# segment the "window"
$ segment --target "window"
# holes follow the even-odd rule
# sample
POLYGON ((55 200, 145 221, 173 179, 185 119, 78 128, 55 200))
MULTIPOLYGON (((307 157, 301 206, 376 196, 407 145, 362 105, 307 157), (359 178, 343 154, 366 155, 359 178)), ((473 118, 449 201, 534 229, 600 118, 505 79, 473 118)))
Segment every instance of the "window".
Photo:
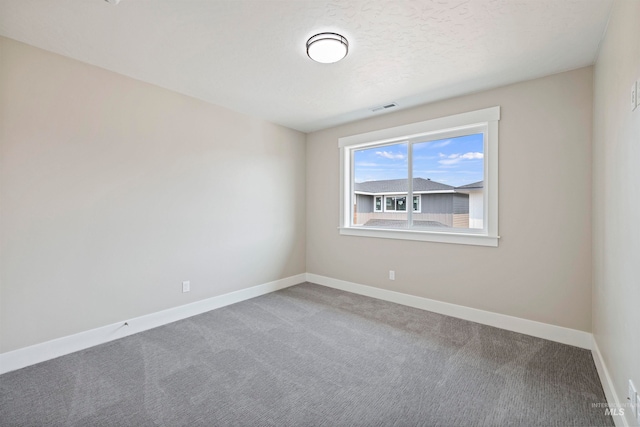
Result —
MULTIPOLYGON (((402 196, 385 196, 385 212, 406 211, 406 195, 402 196)), ((413 196, 413 212, 420 212, 420 196, 413 196)), ((377 200, 380 196, 376 196, 377 200)), ((376 210, 377 213, 380 210, 376 210)))
POLYGON ((498 204, 498 123, 500 116, 500 106, 338 139, 341 156, 341 220, 340 233, 345 235, 431 241, 489 246, 497 246, 498 204), (408 210, 407 203, 412 200, 412 208, 408 210), (344 208, 353 205, 353 210, 344 208))
POLYGON ((402 211, 406 211, 406 196, 401 197, 397 196, 385 196, 386 206, 385 211, 389 212, 402 211))
POLYGON ((375 204, 374 211, 377 212, 382 212, 382 196, 375 196, 375 204))

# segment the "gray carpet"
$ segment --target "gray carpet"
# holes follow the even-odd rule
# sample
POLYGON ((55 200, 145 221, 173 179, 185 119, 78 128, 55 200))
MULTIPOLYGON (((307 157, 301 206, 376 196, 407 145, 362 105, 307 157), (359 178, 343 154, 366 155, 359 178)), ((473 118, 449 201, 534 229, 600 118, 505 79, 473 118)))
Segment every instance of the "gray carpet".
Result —
POLYGON ((606 402, 590 352, 577 348, 307 283, 220 309, 0 376, 0 426, 449 426, 614 426, 612 419, 604 414, 604 409, 591 404, 606 402))

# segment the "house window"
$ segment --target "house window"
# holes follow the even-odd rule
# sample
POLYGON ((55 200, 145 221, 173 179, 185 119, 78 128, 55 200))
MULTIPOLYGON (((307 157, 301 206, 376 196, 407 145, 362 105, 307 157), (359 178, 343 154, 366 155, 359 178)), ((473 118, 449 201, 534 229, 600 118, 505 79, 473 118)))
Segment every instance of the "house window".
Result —
POLYGON ((341 218, 340 233, 344 235, 430 241, 490 246, 498 246, 498 164, 498 124, 500 116, 500 106, 485 109, 347 137, 339 139, 341 158, 341 218), (344 209, 357 199, 360 206, 355 214, 353 209, 344 209), (407 208, 407 200, 412 200, 412 209, 407 208))
POLYGON ((375 200, 374 211, 377 212, 382 212, 382 196, 375 196, 375 200))
MULTIPOLYGON (((385 212, 406 211, 406 195, 402 196, 385 196, 385 212)), ((414 195, 413 198, 413 212, 420 212, 420 196, 414 195)), ((380 196, 376 196, 376 200, 377 198, 380 196)))
POLYGON ((406 211, 406 196, 385 196, 386 206, 385 211, 389 212, 402 211, 406 211))

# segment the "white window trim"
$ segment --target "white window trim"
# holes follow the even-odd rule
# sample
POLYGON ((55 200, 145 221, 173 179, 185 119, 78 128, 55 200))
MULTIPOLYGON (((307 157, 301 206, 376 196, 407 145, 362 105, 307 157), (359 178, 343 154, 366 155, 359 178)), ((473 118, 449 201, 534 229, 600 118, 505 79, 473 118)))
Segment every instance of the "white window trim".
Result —
POLYGON ((373 211, 376 212, 383 212, 384 210, 384 196, 382 195, 374 195, 373 198, 373 211), (377 205, 376 204, 376 198, 380 198, 381 200, 381 202, 380 209, 376 209, 377 205))
POLYGON ((405 209, 404 211, 395 209, 397 206, 397 200, 395 200, 395 199, 399 198, 406 197, 405 193, 394 194, 386 195, 384 197, 384 212, 397 213, 402 213, 408 211, 405 209), (387 209, 387 198, 392 198, 394 199, 394 209, 390 210, 391 209, 387 209))
MULTIPOLYGON (((388 210, 386 207, 386 197, 407 197, 407 193, 390 193, 383 196, 373 196, 376 197, 383 197, 383 205, 382 203, 383 211, 375 211, 375 197, 374 200, 374 212, 381 212, 402 213, 408 210, 388 210)), ((414 192, 413 196, 418 198, 418 209, 413 209, 413 213, 421 213, 421 195, 414 192)))
POLYGON ((340 190, 340 222, 339 231, 342 235, 450 243, 497 247, 499 238, 498 231, 498 122, 500 118, 500 106, 488 108, 396 127, 339 138, 341 183, 340 190), (420 138, 423 142, 425 137, 436 139, 459 136, 468 130, 485 126, 484 157, 484 190, 485 195, 484 214, 486 228, 482 230, 466 229, 449 229, 445 232, 435 231, 391 229, 377 229, 351 225, 351 214, 348 209, 351 205, 354 166, 351 151, 357 148, 388 143, 395 143, 420 138))
MULTIPOLYGON (((417 208, 418 209, 413 209, 413 212, 416 213, 421 213, 421 205, 422 195, 414 192, 413 195, 414 199, 416 196, 418 201, 417 208)), ((413 199, 411 202, 412 208, 413 206, 413 199)))

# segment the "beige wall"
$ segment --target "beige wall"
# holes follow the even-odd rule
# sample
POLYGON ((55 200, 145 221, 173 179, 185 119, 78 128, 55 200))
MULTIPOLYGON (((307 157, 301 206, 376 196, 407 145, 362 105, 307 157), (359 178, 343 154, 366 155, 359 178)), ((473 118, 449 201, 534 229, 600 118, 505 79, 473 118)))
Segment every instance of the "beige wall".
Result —
MULTIPOLYGON (((640 243, 640 107, 633 113, 630 107, 630 91, 632 82, 640 76, 640 1, 615 1, 607 30, 594 71, 593 212, 593 236, 594 240, 593 333, 613 382, 619 401, 626 404, 628 379, 632 379, 640 392, 640 277, 639 273, 640 243)), ((628 409, 624 412, 630 425, 636 425, 628 409)))
POLYGON ((0 37, 0 201, 1 205, 0 312, 0 353, 134 317, 305 272, 305 135, 0 37), (181 294, 181 280, 191 280, 192 292, 181 294))
POLYGON ((311 273, 580 330, 591 331, 591 174, 592 68, 590 67, 419 107, 309 134, 307 140, 307 271, 311 273), (339 153, 337 142, 339 137, 401 125, 497 105, 501 106, 502 117, 499 131, 500 243, 498 248, 368 238, 339 235, 339 153), (388 281, 389 269, 396 271, 396 281, 388 281))

